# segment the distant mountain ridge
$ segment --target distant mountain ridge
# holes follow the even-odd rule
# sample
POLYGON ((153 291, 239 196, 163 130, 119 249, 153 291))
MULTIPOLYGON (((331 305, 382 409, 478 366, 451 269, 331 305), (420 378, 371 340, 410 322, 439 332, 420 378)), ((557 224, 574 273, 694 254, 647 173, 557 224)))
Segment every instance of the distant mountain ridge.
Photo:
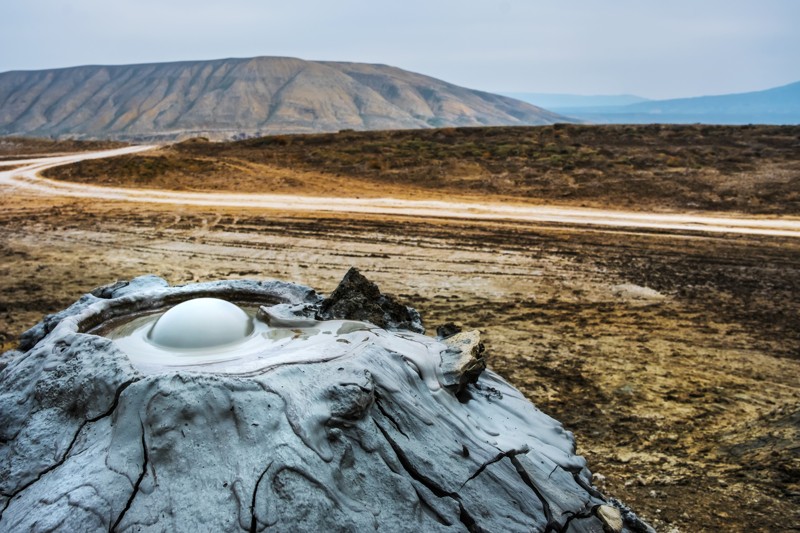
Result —
POLYGON ((460 87, 437 79, 385 65, 306 61, 292 58, 262 57, 255 58, 113 66, 87 66, 35 71, 15 71, 0 73, 0 135, 19 135, 132 140, 171 139, 200 136, 222 139, 281 133, 305 133, 344 130, 406 129, 453 126, 534 125, 572 121, 565 117, 507 97, 460 87))
POLYGON ((800 124, 800 81, 787 85, 761 91, 733 94, 641 102, 622 106, 601 106, 578 108, 558 108, 559 112, 583 120, 599 123, 669 123, 678 124, 685 123, 730 124, 800 124))
POLYGON ((625 94, 615 95, 585 95, 554 93, 503 92, 499 94, 527 102, 537 106, 557 112, 561 109, 567 109, 595 107, 621 106, 650 101, 649 99, 634 95, 625 94))

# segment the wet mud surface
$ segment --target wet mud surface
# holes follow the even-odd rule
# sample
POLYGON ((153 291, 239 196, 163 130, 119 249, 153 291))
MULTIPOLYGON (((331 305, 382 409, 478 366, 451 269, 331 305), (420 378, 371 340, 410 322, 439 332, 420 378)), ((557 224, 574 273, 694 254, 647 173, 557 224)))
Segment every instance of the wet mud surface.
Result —
POLYGON ((48 313, 58 311, 94 287, 146 273, 160 275, 173 284, 216 279, 277 278, 332 291, 350 266, 358 267, 385 290, 418 309, 432 335, 437 325, 450 321, 483 331, 489 366, 508 379, 544 411, 560 420, 578 436, 578 452, 585 455, 603 491, 626 502, 661 531, 787 531, 800 524, 800 242, 790 239, 687 235, 465 221, 299 216, 274 212, 140 205, 6 196, 1 200, 0 332, 5 348, 13 347, 16 336, 48 313))

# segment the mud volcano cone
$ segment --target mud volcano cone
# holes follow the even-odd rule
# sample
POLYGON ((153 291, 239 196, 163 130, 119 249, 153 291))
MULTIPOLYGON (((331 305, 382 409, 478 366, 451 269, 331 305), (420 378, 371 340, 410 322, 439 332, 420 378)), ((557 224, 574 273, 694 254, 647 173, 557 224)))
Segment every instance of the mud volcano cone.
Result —
POLYGON ((160 278, 145 277, 97 289, 63 311, 50 316, 22 336, 19 350, 6 353, 0 361, 0 531, 493 531, 642 531, 650 529, 627 510, 594 490, 584 459, 576 455, 573 436, 485 366, 478 332, 461 332, 444 339, 424 336, 418 313, 395 302, 353 269, 328 300, 308 288, 283 282, 230 281, 170 287, 160 278))

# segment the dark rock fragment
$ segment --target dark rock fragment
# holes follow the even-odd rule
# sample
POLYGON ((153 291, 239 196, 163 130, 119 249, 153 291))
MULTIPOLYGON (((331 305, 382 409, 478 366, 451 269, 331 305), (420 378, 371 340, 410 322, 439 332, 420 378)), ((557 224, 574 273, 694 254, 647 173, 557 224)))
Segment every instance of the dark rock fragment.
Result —
POLYGON ((451 337, 456 334, 461 332, 462 328, 452 322, 449 322, 436 327, 437 337, 441 340, 451 337))
POLYGON ((366 278, 353 266, 346 274, 333 293, 320 304, 317 318, 321 320, 333 320, 338 319, 362 321, 366 321, 388 330, 408 330, 419 333, 425 333, 419 314, 415 309, 403 305, 398 302, 390 295, 382 294, 377 285, 366 278))

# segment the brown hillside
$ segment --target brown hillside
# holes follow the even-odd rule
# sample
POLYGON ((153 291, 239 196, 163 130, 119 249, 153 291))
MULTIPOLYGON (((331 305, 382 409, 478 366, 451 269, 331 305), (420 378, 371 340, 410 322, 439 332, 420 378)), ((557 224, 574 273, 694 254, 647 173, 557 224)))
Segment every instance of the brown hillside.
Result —
POLYGON ((459 126, 547 124, 570 120, 532 105, 505 97, 459 87, 430 77, 383 65, 305 61, 291 58, 260 57, 249 59, 233 59, 119 66, 86 66, 62 69, 0 73, 0 135, 69 136, 81 138, 109 138, 130 140, 172 139, 203 135, 217 140, 280 133, 311 133, 346 129, 367 130, 459 126))

